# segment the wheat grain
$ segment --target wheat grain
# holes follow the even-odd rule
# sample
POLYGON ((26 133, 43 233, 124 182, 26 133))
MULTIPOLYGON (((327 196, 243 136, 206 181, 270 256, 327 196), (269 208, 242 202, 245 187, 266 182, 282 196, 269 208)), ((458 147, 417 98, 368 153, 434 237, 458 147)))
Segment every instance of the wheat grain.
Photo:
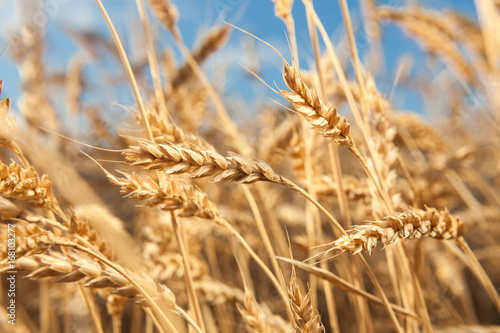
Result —
POLYGON ((324 327, 321 322, 321 319, 316 309, 313 308, 310 292, 303 296, 296 278, 295 273, 293 273, 288 290, 288 295, 290 300, 290 304, 294 317, 294 324, 296 332, 305 333, 319 333, 325 331, 324 327))
MULTIPOLYGON (((18 259, 24 256, 38 253, 42 253, 46 251, 54 244, 55 238, 54 234, 35 225, 31 224, 16 224, 16 242, 15 255, 18 259)), ((0 251, 0 261, 3 263, 7 261, 7 247, 3 247, 0 251)), ((7 229, 5 225, 2 225, 0 230, 3 235, 2 239, 7 239, 7 229)))
POLYGON ((353 146, 354 144, 350 134, 350 125, 346 118, 339 115, 336 108, 327 107, 319 98, 318 94, 307 87, 301 77, 300 72, 295 64, 293 67, 285 63, 283 78, 287 86, 291 91, 282 90, 281 95, 287 99, 294 107, 300 116, 306 120, 312 125, 314 130, 325 136, 330 138, 339 145, 353 146))
MULTIPOLYGON (((111 288, 113 293, 125 297, 133 297, 137 296, 138 292, 126 279, 113 269, 109 268, 103 269, 99 264, 88 258, 74 254, 72 254, 68 257, 63 256, 59 253, 53 251, 48 254, 37 254, 18 258, 16 262, 16 268, 21 271, 26 271, 31 272, 26 276, 31 279, 37 279, 50 277, 54 279, 58 282, 69 282, 82 281, 86 287, 95 288, 111 288)), ((4 271, 9 270, 7 266, 0 267, 0 271, 4 271)), ((148 286, 153 289, 154 284, 148 286)), ((147 286, 144 280, 142 285, 147 286)))
MULTIPOLYGON (((112 331, 148 331, 183 332, 187 329, 181 320, 168 325, 171 311, 182 316, 197 331, 312 332, 353 330, 363 332, 396 331, 495 331, 496 312, 482 311, 490 305, 485 298, 473 303, 470 292, 483 287, 500 312, 500 299, 494 285, 497 277, 499 178, 498 114, 500 99, 494 92, 499 76, 499 1, 476 1, 477 20, 454 11, 429 9, 414 5, 390 7, 366 0, 361 6, 365 34, 354 35, 352 24, 346 1, 340 1, 347 35, 342 33, 335 48, 317 15, 320 3, 304 0, 315 60, 314 66, 304 67, 309 48, 300 34, 298 45, 294 20, 302 27, 292 0, 274 0, 276 16, 285 22, 293 60, 283 66, 284 89, 276 92, 292 104, 289 111, 261 102, 262 92, 247 85, 241 99, 234 94, 235 81, 227 59, 215 63, 212 84, 199 66, 226 43, 230 28, 224 24, 188 37, 199 44, 188 49, 179 29, 179 13, 171 0, 149 0, 150 12, 167 31, 149 24, 142 0, 137 1, 143 29, 134 29, 127 48, 133 52, 130 63, 114 29, 112 38, 67 27, 70 35, 90 56, 70 55, 54 68, 44 29, 37 29, 29 19, 39 14, 33 6, 21 6, 20 14, 28 19, 17 33, 9 34, 9 50, 0 57, 14 56, 22 84, 6 92, 18 99, 0 98, 0 187, 0 273, 8 271, 14 254, 18 272, 34 281, 17 281, 17 327, 25 331, 55 332, 79 327, 89 330, 86 306, 96 332, 112 331), (390 37, 398 25, 420 44, 427 55, 438 56, 460 75, 454 75, 435 62, 406 64, 416 53, 402 56, 394 73, 379 60, 394 41, 381 40, 383 31, 390 37), (136 127, 122 130, 124 124, 102 103, 95 103, 96 90, 107 96, 123 90, 123 72, 104 70, 122 60, 141 111, 126 119, 136 127), (116 149, 121 146, 125 163, 116 163, 117 172, 99 175, 91 161, 76 159, 78 148, 71 142, 39 129, 37 125, 101 148, 91 151, 96 160, 117 162, 116 149), (324 232, 325 254, 373 252, 380 243, 384 253, 365 260, 363 256, 341 256, 318 267, 303 263, 324 232), (295 190, 314 203, 343 236, 333 235, 323 217, 288 189, 295 190), (294 271, 289 286, 276 277, 289 276, 291 264, 304 272, 303 288, 294 271), (319 29, 329 52, 321 56, 315 28, 319 29), (162 34, 170 32, 179 51, 165 45, 162 34), (247 184, 264 181, 282 185, 233 186, 228 182, 247 184), (384 306, 390 320, 378 308, 363 305, 368 300, 384 306), (255 122, 247 119, 248 108, 260 109, 255 122), (400 107, 416 108, 419 114, 402 114, 400 107), (345 233, 341 226, 351 226, 353 221, 363 221, 345 233), (162 69, 156 65, 155 54, 162 54, 162 69), (198 325, 185 313, 194 310, 198 325), (292 173, 300 187, 284 177, 292 173), (290 235, 288 250, 282 228, 290 235), (219 153, 228 147, 238 153, 219 153), (332 143, 347 147, 337 151, 332 143), (304 132, 308 125, 317 133, 304 132), (349 111, 357 122, 350 124, 349 111), (448 241, 419 240, 425 237, 448 241), (415 104, 414 95, 425 102, 415 104), (369 293, 376 288, 380 298, 369 293), (331 327, 322 327, 322 317, 331 327), (154 90, 149 89, 152 72, 154 90), (257 96, 248 103, 247 94, 257 96), (142 306, 131 306, 131 298, 142 306)), ((272 73, 263 65, 258 74, 267 79, 272 73)), ((235 3, 216 11, 226 17, 235 3)), ((12 326, 2 319, 0 331, 10 331, 12 326)), ((248 51, 240 58, 259 57, 258 52, 248 51)), ((237 47, 222 55, 233 59, 237 47)))
POLYGON ((190 185, 182 185, 181 187, 174 182, 167 179, 162 179, 158 184, 152 179, 144 180, 137 173, 129 174, 122 172, 125 178, 120 178, 108 173, 106 175, 109 181, 115 185, 121 186, 121 193, 131 197, 139 201, 144 201, 145 205, 152 207, 159 206, 162 210, 171 211, 179 210, 182 217, 194 216, 206 219, 214 219, 220 215, 216 207, 208 198, 205 193, 201 192, 198 188, 190 185))
POLYGON ((250 332, 265 333, 272 332, 270 326, 267 322, 264 314, 257 303, 251 292, 247 289, 245 292, 244 307, 238 303, 237 306, 238 309, 246 326, 250 332))
POLYGON ((52 187, 47 175, 44 175, 40 178, 35 170, 31 165, 28 169, 24 168, 13 162, 8 166, 3 163, 0 163, 0 193, 6 196, 23 200, 27 200, 35 206, 42 206, 48 208, 53 208, 58 207, 58 203, 52 192, 52 187))
POLYGON ((396 243, 402 239, 410 239, 428 237, 447 240, 451 239, 455 239, 463 235, 465 231, 464 223, 458 218, 453 216, 447 211, 438 211, 432 208, 428 208, 425 210, 414 210, 409 212, 399 213, 387 216, 384 221, 373 221, 366 224, 356 226, 345 235, 332 243, 333 246, 329 251, 338 249, 343 252, 350 252, 354 254, 358 253, 364 250, 370 254, 379 242, 385 246, 396 243))
POLYGON ((269 165, 262 161, 255 160, 251 162, 236 153, 231 153, 229 157, 225 157, 212 151, 204 150, 194 147, 191 149, 179 147, 171 143, 160 144, 156 144, 143 140, 138 139, 140 146, 132 146, 122 152, 129 164, 136 166, 140 166, 146 169, 157 170, 161 170, 169 174, 177 174, 188 173, 191 178, 199 178, 212 177, 212 182, 219 182, 228 181, 249 184, 258 181, 268 181, 276 183, 284 183, 282 177, 273 170, 269 165))

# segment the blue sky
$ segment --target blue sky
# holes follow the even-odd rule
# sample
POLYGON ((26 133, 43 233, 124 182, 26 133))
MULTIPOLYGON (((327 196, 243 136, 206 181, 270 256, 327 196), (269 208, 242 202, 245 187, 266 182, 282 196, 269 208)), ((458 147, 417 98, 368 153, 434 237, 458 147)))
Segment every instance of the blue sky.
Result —
MULTIPOLYGON (((28 6, 33 10, 29 19, 44 30, 47 38, 45 60, 50 70, 57 72, 65 69, 71 56, 79 51, 79 47, 68 35, 65 31, 67 27, 109 35, 106 25, 93 0, 44 0, 45 7, 34 1, 24 0, 13 2, 5 0, 0 0, 0 46, 5 46, 11 37, 11 32, 19 29, 23 3, 32 3, 28 6)), ((274 5, 271 0, 189 0, 185 1, 171 1, 177 5, 180 14, 179 27, 188 46, 196 45, 198 35, 219 21, 226 20, 268 41, 290 59, 284 24, 274 16, 274 5)), ((226 90, 229 95, 247 99, 248 109, 254 111, 258 106, 253 102, 257 99, 264 102, 270 101, 265 97, 278 98, 264 86, 250 80, 240 64, 245 63, 246 47, 249 37, 238 31, 233 31, 229 43, 206 66, 207 73, 211 75, 214 68, 223 64, 226 69, 226 90)), ((390 25, 384 30, 385 60, 387 71, 378 82, 380 90, 387 95, 390 91, 395 67, 401 56, 408 53, 414 57, 417 68, 419 62, 425 63, 424 54, 416 43, 408 39, 401 30, 390 25)), ((130 41, 131 29, 141 29, 135 1, 131 0, 102 0, 123 40, 129 45, 138 45, 137 41, 130 41)), ((338 42, 344 34, 343 23, 337 0, 314 0, 315 8, 334 42, 338 42)), ((303 3, 295 1, 293 12, 296 23, 297 36, 302 67, 313 62, 303 3)), ((282 86, 281 75, 281 61, 274 51, 258 42, 255 42, 258 57, 262 67, 263 79, 270 83, 275 81, 282 86)), ((0 78, 4 80, 4 90, 2 96, 18 97, 20 87, 18 71, 7 50, 0 58, 0 78)), ((450 0, 426 0, 420 2, 424 7, 439 9, 453 8, 471 17, 476 18, 473 0, 454 1, 450 0)), ((402 89, 395 100, 399 107, 421 112, 422 102, 418 96, 402 89)), ((85 77, 90 80, 97 78, 99 73, 118 70, 112 66, 90 66, 86 66, 85 77)), ((362 20, 358 1, 348 1, 354 23, 359 29, 362 20)), ((167 32, 160 28, 158 21, 152 20, 161 45, 172 45, 167 32)), ((94 96, 86 97, 124 103, 119 96, 112 96, 115 92, 99 96, 102 92, 97 89, 94 96)), ((128 47, 129 55, 140 54, 144 50, 140 47, 128 47)), ((378 3, 401 6, 407 1, 389 0, 378 3)))

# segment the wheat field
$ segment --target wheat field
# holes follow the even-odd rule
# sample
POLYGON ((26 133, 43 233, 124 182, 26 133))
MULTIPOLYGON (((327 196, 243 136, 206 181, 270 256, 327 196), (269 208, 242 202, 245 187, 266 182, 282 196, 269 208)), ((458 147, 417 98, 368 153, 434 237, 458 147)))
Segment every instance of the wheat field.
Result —
POLYGON ((354 18, 351 1, 339 0, 334 6, 341 14, 342 40, 334 40, 311 0, 274 0, 274 14, 284 29, 282 49, 227 21, 200 32, 195 46, 187 46, 178 19, 185 14, 170 0, 135 1, 140 22, 133 30, 145 44, 143 59, 130 56, 123 33, 108 16, 106 1, 94 0, 108 30, 98 34, 75 30, 67 33, 88 52, 107 53, 100 70, 110 68, 107 81, 89 84, 88 64, 76 53, 62 71, 55 72, 45 63, 46 37, 35 25, 25 24, 0 55, 14 60, 21 80, 16 100, 5 97, 5 89, 12 80, 0 73, 0 118, 0 212, 1 332, 70 332, 500 332, 500 93, 500 1, 475 1, 475 17, 451 9, 435 10, 410 0, 406 5, 383 5, 374 0, 361 0, 354 18), (251 53, 252 66, 245 66, 249 83, 272 93, 273 99, 256 97, 253 107, 225 92, 223 65, 209 76, 205 64, 219 55, 230 35, 267 49, 281 62, 280 82, 265 81, 260 59, 251 53), (392 47, 386 29, 399 29, 423 54, 416 60, 410 54, 400 58, 393 76, 387 74, 384 54, 392 47), (132 103, 125 104, 109 93, 106 103, 89 103, 89 96, 115 88, 119 92, 126 83, 132 103), (422 97, 418 112, 408 112, 399 101, 403 90, 422 97), (298 10, 307 17, 307 26, 298 28, 294 19, 298 10), (109 105, 119 108, 125 116, 110 120, 109 105), (158 43, 158 35, 168 35, 170 43, 158 43), (385 78, 390 84, 376 87, 385 78), (248 117, 249 108, 259 110, 248 117))

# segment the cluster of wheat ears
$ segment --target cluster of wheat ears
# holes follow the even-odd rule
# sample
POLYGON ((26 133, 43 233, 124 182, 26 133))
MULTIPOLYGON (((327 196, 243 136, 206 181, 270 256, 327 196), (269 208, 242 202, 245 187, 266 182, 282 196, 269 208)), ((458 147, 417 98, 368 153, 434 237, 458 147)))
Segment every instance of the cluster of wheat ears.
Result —
MULTIPOLYGON (((211 79, 201 67, 204 61, 223 46, 231 32, 245 38, 257 38, 226 23, 208 31, 192 51, 187 47, 177 24, 180 13, 169 0, 136 0, 141 26, 136 32, 144 44, 144 57, 131 62, 101 0, 95 0, 111 33, 109 38, 77 30, 69 33, 91 57, 73 56, 65 72, 54 72, 43 65, 44 35, 36 26, 24 25, 14 46, 1 56, 16 59, 22 83, 19 100, 0 100, 0 273, 12 271, 8 243, 9 233, 15 232, 16 326, 8 322, 9 285, 2 274, 0 327, 4 332, 393 332, 500 332, 500 267, 500 98, 497 90, 500 77, 500 1, 475 1, 478 20, 450 11, 434 11, 415 4, 394 8, 368 0, 361 1, 360 23, 353 24, 346 0, 338 0, 346 39, 334 45, 310 0, 302 0, 310 42, 298 45, 291 0, 275 0, 275 15, 285 23, 289 45, 289 60, 264 41, 283 62, 283 81, 272 85, 278 103, 266 102, 250 124, 236 122, 234 115, 243 112, 245 105, 227 102, 220 77, 211 79), (376 78, 383 77, 384 31, 391 23, 418 43, 427 60, 412 71, 412 59, 403 57, 392 79, 395 85, 415 92, 424 98, 422 117, 397 110, 391 91, 377 91, 376 78), (105 54, 122 67, 118 74, 110 74, 102 86, 129 82, 136 102, 126 107, 130 118, 111 127, 105 120, 109 104, 86 103, 83 95, 97 92, 84 73, 90 61, 100 61, 98 54, 105 54), (155 42, 158 34, 168 34, 173 44, 163 48, 155 42), (361 57, 355 35, 369 36, 361 57), (85 137, 69 125, 81 121, 85 137), (306 53, 310 64, 298 64, 306 53), (151 89, 141 88, 151 79, 151 89)), ((264 86, 255 58, 248 84, 264 86)))

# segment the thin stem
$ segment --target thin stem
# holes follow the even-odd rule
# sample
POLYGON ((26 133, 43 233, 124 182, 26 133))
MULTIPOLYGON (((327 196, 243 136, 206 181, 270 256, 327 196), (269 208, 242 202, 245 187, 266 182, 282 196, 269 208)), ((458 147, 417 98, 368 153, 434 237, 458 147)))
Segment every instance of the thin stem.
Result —
POLYGON ((481 205, 474 195, 463 181, 459 175, 453 169, 447 168, 444 170, 444 174, 448 180, 455 190, 455 191, 461 198, 466 205, 472 210, 481 210, 481 205))
MULTIPOLYGON (((93 293, 89 292, 82 284, 77 284, 77 287, 84 301, 91 316, 94 325, 98 333, 103 333, 102 322, 95 298, 93 297, 93 293)), ((54 212, 59 212, 59 216, 64 220, 66 225, 68 225, 68 220, 65 214, 63 213, 56 200, 54 199, 55 203, 51 210, 46 208, 46 213, 49 218, 50 219, 42 218, 43 222, 53 227, 54 233, 58 236, 62 234, 61 231, 70 232, 67 228, 57 221, 54 212)), ((91 248, 95 247, 87 241, 82 237, 78 235, 74 234, 73 236, 88 246, 91 248)), ((63 247, 62 252, 67 256, 67 249, 63 247)), ((48 304, 44 306, 48 309, 48 304)))
POLYGON ((246 185, 241 185, 242 189, 245 196, 250 206, 256 222, 257 228, 262 239, 270 260, 273 267, 274 273, 280 280, 281 285, 284 287, 286 286, 285 282, 274 251, 271 240, 267 232, 261 215, 257 204, 253 196, 249 190, 246 185))
MULTIPOLYGON (((331 141, 328 144, 329 149, 330 161, 336 182, 338 185, 337 195, 339 200, 339 206, 342 217, 347 227, 352 227, 352 221, 347 198, 342 181, 342 171, 338 149, 331 141)), ((363 320, 359 320, 359 328, 364 332, 373 332, 373 324, 367 301, 357 296, 354 301, 356 308, 356 314, 358 318, 363 318, 363 320)), ((359 286, 364 286, 363 278, 358 264, 355 260, 351 266, 353 278, 353 282, 359 286)))
POLYGON ((96 307, 96 303, 94 298, 92 292, 91 292, 81 284, 77 284, 77 287, 81 297, 82 297, 92 319, 95 329, 96 332, 100 333, 104 333, 102 326, 102 320, 101 320, 99 312, 96 307))
MULTIPOLYGON (((311 161, 311 129, 307 126, 306 122, 302 122, 302 131, 304 151, 304 167, 306 178, 308 193, 317 201, 316 191, 315 190, 313 180, 313 173, 311 161)), ((318 241, 322 243, 322 234, 320 218, 318 212, 310 202, 306 202, 306 232, 309 244, 316 246, 318 241)), ((318 292, 317 283, 317 277, 310 275, 309 280, 310 286, 309 286, 311 294, 314 295, 313 300, 313 307, 317 307, 318 292)), ((314 249, 310 248, 308 255, 311 257, 314 249)))
POLYGON ((97 331, 97 332, 102 333, 104 332, 102 325, 102 320, 97 303, 96 297, 94 293, 92 291, 80 284, 78 284, 78 288, 84 296, 88 303, 87 304, 89 308, 90 313, 97 331))
POLYGON ((359 257, 370 279, 379 293, 383 301, 383 305, 385 308, 397 332, 404 332, 399 323, 393 309, 390 305, 390 303, 377 278, 364 257, 361 254, 359 257))
MULTIPOLYGON (((314 22, 321 34, 326 47, 335 69, 338 78, 345 93, 349 105, 351 109, 356 122, 361 130, 362 137, 372 160, 375 160, 373 154, 367 135, 368 129, 358 108, 355 100, 350 89, 346 78, 328 34, 325 29, 314 8, 310 0, 302 0, 307 9, 311 11, 312 18, 314 22)), ((379 181, 371 173, 368 169, 366 161, 363 165, 370 178, 374 183, 383 200, 387 203, 389 202, 381 188, 379 181)), ((375 162, 374 164, 375 169, 377 172, 377 177, 380 173, 375 162)), ((360 159, 361 155, 358 150, 358 159, 362 161, 365 159, 360 159)), ((355 151, 350 150, 354 153, 355 151)))
MULTIPOLYGON (((264 183, 258 182, 253 185, 255 185, 256 191, 259 197, 260 203, 262 205, 268 219, 269 220, 268 225, 273 236, 273 241, 275 245, 276 249, 279 254, 283 256, 288 254, 288 246, 286 240, 285 234, 281 228, 280 223, 276 216, 275 210, 267 199, 267 189, 263 186, 267 185, 264 183)), ((287 276, 285 271, 285 276, 287 276)))
POLYGON ((137 103, 140 111, 141 116, 145 125, 146 130, 147 134, 149 140, 154 141, 154 139, 148 118, 147 118, 145 109, 140 92, 131 67, 124 49, 122 44, 111 20, 108 14, 101 1, 102 0, 95 0, 102 14, 111 33, 118 51, 120 57, 123 64, 134 94, 137 103))
POLYGON ((196 323, 182 308, 177 305, 176 304, 175 311, 177 312, 190 324, 195 331, 199 333, 203 333, 203 332, 199 326, 196 323))
POLYGON ((228 114, 224 105, 213 87, 197 62, 194 58, 189 50, 180 36, 176 39, 176 43, 179 49, 193 71, 207 91, 213 102, 219 116, 223 123, 223 130, 227 132, 234 141, 233 144, 242 155, 246 155, 245 150, 248 146, 242 141, 237 127, 228 114))
MULTIPOLYGON (((354 34, 353 28, 349 11, 348 6, 346 0, 339 0, 344 21, 347 32, 350 50, 352 57, 354 70, 359 87, 360 91, 360 102, 361 110, 364 115, 368 115, 369 111, 369 108, 367 104, 366 95, 365 84, 363 76, 362 66, 360 61, 355 39, 354 34)), ((377 163, 373 163, 373 165, 377 175, 377 179, 379 183, 379 186, 384 187, 381 178, 381 174, 377 163)), ((367 148, 370 154, 371 158, 375 161, 371 148, 368 145, 367 148)), ((368 129, 368 125, 364 128, 368 129)))
MULTIPOLYGON (((379 182, 375 177, 375 176, 369 167, 366 161, 359 151, 356 146, 349 146, 348 148, 360 162, 363 168, 369 177, 372 181, 376 188, 386 207, 388 211, 392 211, 392 205, 389 199, 386 194, 386 193, 381 187, 379 182)), ((376 163, 372 164, 375 165, 376 163)))
POLYGON ((121 333, 122 331, 122 325, 121 314, 113 313, 112 316, 112 325, 113 333, 121 333))
POLYGON ((170 213, 172 225, 178 245, 181 253, 185 274, 186 286, 189 297, 190 305, 193 310, 194 311, 197 323, 201 328, 204 333, 205 329, 203 319, 201 312, 201 310, 194 286, 191 269, 190 267, 188 254, 185 245, 174 211, 171 211, 170 213))
POLYGON ((365 85, 363 76, 361 63, 360 61, 355 39, 350 15, 348 7, 346 0, 339 0, 341 11, 343 16, 344 22, 347 32, 349 46, 351 54, 351 58, 353 63, 353 67, 360 90, 361 98, 361 106, 363 114, 367 114, 368 109, 366 105, 366 96, 365 85))
MULTIPOLYGON (((312 265, 309 265, 301 261, 296 260, 282 257, 278 257, 279 260, 290 263, 299 268, 309 273, 317 276, 322 279, 324 279, 343 290, 348 292, 362 297, 374 303, 379 305, 383 305, 384 301, 382 299, 359 288, 331 272, 327 270, 322 269, 312 265)), ((412 317, 418 319, 418 315, 413 312, 391 303, 388 303, 391 308, 396 312, 402 315, 412 317)))
POLYGON ((421 309, 420 313, 423 318, 424 326, 424 332, 432 332, 432 325, 426 305, 422 289, 418 280, 418 275, 415 269, 415 266, 409 262, 409 255, 405 246, 402 246, 402 243, 397 244, 405 255, 401 255, 401 258, 405 260, 406 269, 411 273, 412 280, 413 284, 413 289, 417 291, 416 294, 416 298, 417 302, 421 309))
POLYGON ((50 333, 50 312, 51 306, 50 308, 49 285, 49 281, 43 280, 45 281, 40 281, 40 290, 39 288, 40 296, 40 333, 50 333))
POLYGON ((252 249, 242 236, 225 220, 219 218, 215 220, 217 224, 227 229, 243 246, 248 251, 251 256, 263 270, 275 286, 283 301, 288 311, 291 320, 293 318, 288 308, 289 301, 286 293, 280 283, 276 278, 271 271, 267 266, 252 249))
MULTIPOLYGON (((311 16, 316 26, 319 30, 321 34, 329 55, 331 59, 335 69, 337 76, 342 87, 345 92, 347 101, 352 110, 356 122, 362 130, 361 132, 365 134, 365 126, 358 108, 349 86, 341 65, 335 53, 334 48, 330 40, 330 38, 317 14, 314 9, 310 0, 302 0, 307 9, 310 10, 311 16)), ((365 143, 367 142, 366 137, 364 134, 365 143)))
POLYGON ((156 100, 160 115, 165 119, 167 119, 168 112, 163 91, 160 75, 159 67, 156 52, 149 22, 145 7, 144 0, 136 0, 137 5, 140 18, 143 25, 145 37, 146 37, 148 60, 150 66, 152 79, 153 79, 154 91, 156 100))
MULTIPOLYGON (((375 275, 368 264, 366 260, 361 253, 357 255, 361 259, 362 263, 372 282, 381 296, 384 303, 384 306, 392 321, 394 326, 398 332, 403 332, 399 323, 382 288, 375 275)), ((283 184, 298 192, 309 200, 321 211, 325 214, 333 226, 337 228, 343 235, 347 235, 347 233, 337 220, 320 204, 310 195, 303 189, 286 178, 282 176, 283 184)))
MULTIPOLYGON (((309 33, 314 52, 317 71, 319 79, 319 96, 324 99, 325 93, 325 84, 322 70, 320 49, 315 25, 312 21, 310 11, 306 10, 309 33)), ((332 332, 340 332, 340 330, 333 291, 326 280, 323 280, 323 289, 324 289, 327 306, 328 315, 332 332)), ((321 224, 318 218, 318 232, 320 235, 320 241, 322 242, 324 237, 322 233, 321 224)), ((328 265, 326 261, 322 261, 320 265, 323 269, 327 269, 328 265)), ((329 141, 329 148, 333 144, 329 141)))
POLYGON ((498 313, 500 313, 500 297, 495 287, 480 263, 479 262, 471 249, 463 237, 459 237, 456 242, 460 248, 464 251, 466 255, 469 260, 471 269, 476 275, 486 290, 489 296, 493 302, 497 309, 498 313))
POLYGON ((149 333, 154 333, 154 326, 155 326, 160 329, 161 325, 156 317, 153 312, 152 309, 148 308, 144 308, 144 312, 145 311, 147 315, 146 320, 146 332, 149 333))
POLYGON ((285 23, 287 27, 288 32, 291 43, 292 53, 297 66, 299 65, 299 61, 298 48, 296 39, 295 26, 294 20, 292 15, 288 15, 288 18, 285 23))
POLYGON ((348 235, 344 229, 338 221, 316 200, 306 191, 296 184, 290 180, 282 176, 283 183, 281 184, 284 185, 299 193, 307 199, 313 204, 327 217, 329 221, 332 225, 334 227, 342 233, 342 235, 348 235))
POLYGON ((21 162, 24 168, 29 168, 31 165, 25 156, 23 152, 16 141, 12 140, 5 145, 6 148, 10 150, 13 154, 17 156, 21 162))

